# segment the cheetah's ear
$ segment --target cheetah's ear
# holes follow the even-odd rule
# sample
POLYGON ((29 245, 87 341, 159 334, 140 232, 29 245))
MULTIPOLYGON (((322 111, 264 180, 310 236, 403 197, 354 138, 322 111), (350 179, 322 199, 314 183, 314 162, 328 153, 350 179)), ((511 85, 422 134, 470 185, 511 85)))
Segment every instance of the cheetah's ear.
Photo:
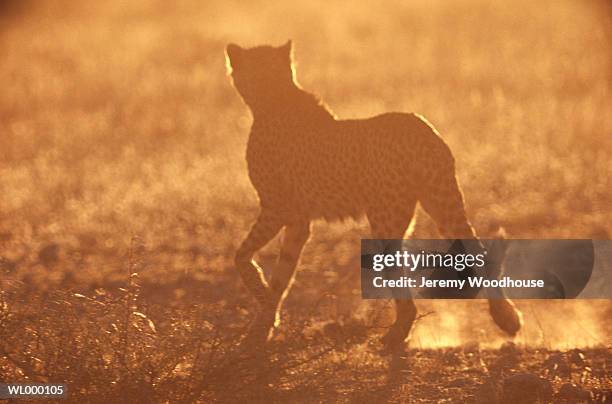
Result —
POLYGON ((233 43, 231 43, 227 45, 226 49, 226 53, 232 65, 233 64, 238 63, 243 52, 243 49, 239 46, 233 43))
POLYGON ((292 54, 293 48, 292 40, 288 40, 286 43, 278 48, 282 53, 285 56, 290 59, 292 58, 292 54))

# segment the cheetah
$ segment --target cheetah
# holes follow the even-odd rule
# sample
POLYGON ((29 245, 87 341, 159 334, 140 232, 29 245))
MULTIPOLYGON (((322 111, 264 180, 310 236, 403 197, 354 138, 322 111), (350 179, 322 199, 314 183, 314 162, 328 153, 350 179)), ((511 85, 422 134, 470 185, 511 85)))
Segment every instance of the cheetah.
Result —
MULTIPOLYGON (((442 236, 447 238, 478 239, 466 215, 462 193, 455 175, 455 161, 450 149, 434 127, 422 116, 412 113, 387 113, 365 119, 338 119, 318 97, 303 90, 296 79, 292 41, 279 47, 261 46, 246 49, 232 43, 226 46, 226 62, 233 85, 252 113, 253 120, 246 150, 249 177, 259 197, 260 213, 235 255, 235 266, 248 290, 259 301, 260 309, 245 339, 251 343, 264 345, 280 322, 280 308, 290 289, 302 250, 310 235, 310 223, 318 218, 328 221, 367 217, 373 237, 379 239, 402 239, 411 224, 417 202, 434 219, 442 236), (268 281, 253 258, 254 254, 285 228, 277 264, 268 281)), ((413 299, 396 299, 396 319, 382 340, 384 349, 392 350, 402 346, 408 336, 418 313, 413 299)), ((515 335, 521 327, 521 315, 512 302, 505 298, 489 299, 490 313, 499 327, 508 334, 515 335)))

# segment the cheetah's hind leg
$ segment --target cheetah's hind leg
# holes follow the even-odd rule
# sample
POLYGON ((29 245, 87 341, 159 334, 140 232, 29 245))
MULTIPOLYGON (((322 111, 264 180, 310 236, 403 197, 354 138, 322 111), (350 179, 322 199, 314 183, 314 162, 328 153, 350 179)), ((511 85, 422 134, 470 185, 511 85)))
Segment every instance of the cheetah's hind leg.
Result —
MULTIPOLYGON (((464 239, 474 239, 476 235, 466 215, 463 197, 453 169, 446 172, 441 172, 435 181, 422 194, 419 200, 423 208, 434 220, 438 226, 440 233, 445 237, 451 239, 459 238, 464 239)), ((505 332, 513 336, 520 330, 522 322, 522 315, 511 301, 504 296, 500 289, 493 292, 499 295, 494 297, 489 296, 489 308, 495 323, 505 332)), ((499 251, 496 265, 487 275, 491 278, 497 278, 500 274, 506 247, 499 243, 495 245, 503 246, 503 251, 499 251)))
MULTIPOLYGON (((378 239, 397 240, 403 238, 412 220, 416 204, 416 199, 407 201, 405 200, 398 201, 394 204, 389 204, 384 208, 368 210, 367 217, 371 227, 372 236, 378 239)), ((400 351, 404 348, 404 342, 408 337, 412 328, 417 315, 417 309, 413 299, 400 299, 395 299, 396 313, 396 319, 387 332, 382 338, 383 350, 384 353, 392 353, 400 351)))
MULTIPOLYGON (((498 327, 510 336, 515 336, 521 328, 523 323, 522 314, 515 306, 513 302, 507 298, 501 288, 497 288, 489 291, 488 296, 489 311, 494 321, 498 327)), ((489 270, 488 276, 493 279, 498 279, 503 269, 503 263, 508 247, 508 240, 501 240, 505 238, 503 229, 500 229, 496 237, 497 241, 488 249, 488 259, 492 266, 489 270)))

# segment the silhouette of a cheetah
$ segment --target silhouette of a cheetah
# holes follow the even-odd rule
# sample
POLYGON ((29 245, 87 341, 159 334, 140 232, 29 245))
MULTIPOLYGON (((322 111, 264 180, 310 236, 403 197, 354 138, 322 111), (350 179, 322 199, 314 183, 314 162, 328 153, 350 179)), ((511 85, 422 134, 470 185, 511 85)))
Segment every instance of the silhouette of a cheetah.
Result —
MULTIPOLYGON (((261 210, 259 216, 235 255, 235 264, 246 286, 261 305, 261 310, 250 330, 247 341, 257 344, 265 342, 279 323, 279 309, 289 290, 301 252, 309 237, 311 220, 321 218, 328 220, 366 216, 370 224, 373 237, 380 239, 401 239, 411 224, 417 201, 436 222, 442 235, 447 238, 476 239, 476 235, 466 216, 462 194, 455 175, 455 161, 448 146, 429 122, 419 115, 406 113, 389 113, 358 120, 340 120, 315 96, 301 89, 296 80, 292 56, 292 45, 290 41, 281 47, 259 46, 248 50, 231 43, 226 49, 228 66, 235 87, 252 112, 253 122, 246 153, 249 175, 259 197, 261 210), (285 232, 278 262, 269 281, 265 280, 262 271, 252 259, 254 254, 285 228, 285 232)), ((387 349, 399 348, 409 334, 417 313, 413 300, 396 300, 396 321, 382 340, 387 349)), ((521 315, 510 300, 504 299, 489 299, 491 313, 495 322, 507 333, 514 335, 521 328, 521 315)))

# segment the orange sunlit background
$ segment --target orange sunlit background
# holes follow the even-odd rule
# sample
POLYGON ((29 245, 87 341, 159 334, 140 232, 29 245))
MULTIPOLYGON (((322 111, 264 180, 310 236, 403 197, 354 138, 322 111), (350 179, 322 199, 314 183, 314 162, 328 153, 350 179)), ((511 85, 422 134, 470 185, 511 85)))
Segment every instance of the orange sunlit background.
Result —
MULTIPOLYGON (((229 384, 233 376, 250 380, 251 373, 233 365, 229 353, 252 317, 254 305, 233 269, 233 254, 257 214, 257 199, 248 179, 244 153, 251 117, 227 78, 223 49, 230 41, 246 46, 294 41, 297 78, 305 89, 319 95, 340 118, 359 118, 389 111, 419 111, 437 127, 454 152, 470 218, 480 236, 490 236, 502 225, 510 238, 609 238, 612 233, 612 9, 607 1, 391 1, 380 3, 327 2, 199 1, 72 2, 50 1, 3 1, 0 10, 0 380, 66 381, 71 388, 71 400, 190 401, 228 400, 229 393, 256 394, 229 384)), ((362 302, 359 293, 359 239, 368 233, 365 221, 328 225, 316 222, 312 238, 305 250, 293 292, 286 302, 284 329, 273 343, 277 360, 268 365, 265 394, 272 400, 337 400, 384 399, 431 403, 450 396, 465 400, 487 397, 485 379, 502 367, 501 378, 527 370, 550 378, 556 391, 570 381, 594 396, 610 387, 611 301, 519 301, 526 325, 512 344, 492 325, 484 302, 420 301, 421 314, 413 334, 404 381, 389 376, 389 364, 370 347, 377 327, 391 318, 391 306, 383 302, 362 302), (591 370, 580 380, 547 372, 546 360, 578 351, 591 370), (424 369, 439 366, 440 376, 429 379, 424 369), (498 365, 508 355, 517 355, 517 362, 498 365), (473 376, 460 375, 466 367, 475 369, 473 376), (453 381, 466 377, 465 386, 453 381)), ((418 212, 417 237, 436 236, 435 226, 425 214, 418 212)), ((277 239, 259 256, 265 267, 274 264, 277 239)))

